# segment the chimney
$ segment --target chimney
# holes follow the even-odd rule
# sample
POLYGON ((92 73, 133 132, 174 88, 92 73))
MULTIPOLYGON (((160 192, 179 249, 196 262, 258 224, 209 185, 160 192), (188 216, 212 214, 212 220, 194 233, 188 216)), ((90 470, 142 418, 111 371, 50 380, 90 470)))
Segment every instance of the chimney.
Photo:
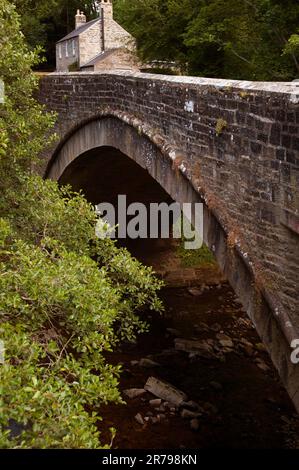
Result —
POLYGON ((98 0, 99 5, 99 9, 101 10, 103 14, 104 20, 111 19, 113 19, 113 5, 112 0, 98 0))
POLYGON ((82 26, 82 25, 86 23, 86 17, 83 12, 80 12, 80 10, 77 10, 77 13, 75 17, 75 28, 77 29, 82 26))

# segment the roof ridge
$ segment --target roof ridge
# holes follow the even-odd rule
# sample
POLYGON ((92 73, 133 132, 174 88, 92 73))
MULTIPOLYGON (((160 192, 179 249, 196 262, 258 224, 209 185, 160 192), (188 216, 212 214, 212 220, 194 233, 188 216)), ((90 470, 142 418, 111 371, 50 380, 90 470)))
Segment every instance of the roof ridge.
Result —
POLYGON ((90 22, 85 23, 76 29, 75 29, 69 33, 57 42, 57 44, 63 42, 67 40, 78 36, 86 30, 91 26, 98 21, 102 20, 100 19, 102 18, 98 17, 94 19, 89 21, 90 22))

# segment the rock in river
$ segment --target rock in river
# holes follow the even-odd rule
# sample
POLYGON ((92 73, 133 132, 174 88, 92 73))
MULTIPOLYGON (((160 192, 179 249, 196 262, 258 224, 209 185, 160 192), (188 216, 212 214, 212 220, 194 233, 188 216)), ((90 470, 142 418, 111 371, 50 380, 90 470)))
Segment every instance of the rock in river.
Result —
POLYGON ((187 395, 170 384, 166 382, 160 380, 154 377, 149 377, 146 383, 144 388, 149 392, 159 398, 175 405, 179 407, 182 402, 187 400, 187 395))

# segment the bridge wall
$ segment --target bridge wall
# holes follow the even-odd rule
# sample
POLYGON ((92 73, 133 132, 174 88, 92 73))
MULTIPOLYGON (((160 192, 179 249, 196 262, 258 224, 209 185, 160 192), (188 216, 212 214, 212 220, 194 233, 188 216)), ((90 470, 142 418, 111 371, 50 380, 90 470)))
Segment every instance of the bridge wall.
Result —
MULTIPOLYGON (((61 138, 56 147, 45 152, 43 173, 47 176, 59 178, 59 171, 53 174, 68 142, 76 133, 90 122, 115 119, 135 129, 136 138, 128 136, 132 147, 139 145, 137 136, 142 135, 159 149, 162 156, 167 156, 170 162, 169 172, 180 173, 204 201, 210 218, 206 240, 216 253, 221 266, 246 307, 268 349, 292 398, 299 409, 299 370, 290 363, 290 342, 299 336, 298 286, 299 274, 299 86, 292 84, 253 83, 183 77, 170 77, 141 74, 85 74, 51 74, 41 80, 39 98, 48 109, 58 112, 56 131, 61 138)), ((124 133, 115 126, 114 145, 120 149, 119 141, 124 133)), ((70 160, 76 156, 74 148, 67 153, 70 160)), ((82 132, 82 139, 88 140, 88 132, 82 132)))

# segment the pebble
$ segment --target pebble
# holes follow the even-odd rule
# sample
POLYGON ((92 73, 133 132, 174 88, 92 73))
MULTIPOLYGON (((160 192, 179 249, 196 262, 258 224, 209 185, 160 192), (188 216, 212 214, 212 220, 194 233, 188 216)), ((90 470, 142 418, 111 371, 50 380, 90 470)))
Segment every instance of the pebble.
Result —
POLYGON ((267 352, 267 349, 263 343, 256 343, 256 346, 255 344, 256 349, 262 352, 267 352))
POLYGON ((194 411, 199 410, 200 408, 199 404, 197 402, 190 400, 191 401, 182 402, 181 406, 186 409, 188 409, 194 411))
POLYGON ((253 349, 253 344, 244 338, 243 337, 240 341, 240 343, 246 346, 252 347, 253 349))
POLYGON ((262 370, 265 371, 265 372, 270 370, 270 369, 266 364, 266 363, 261 360, 258 360, 258 362, 256 362, 257 366, 258 367, 262 370))
POLYGON ((135 360, 131 360, 133 361, 130 361, 131 366, 135 366, 139 364, 139 361, 135 360))
POLYGON ((149 401, 150 406, 156 407, 160 407, 160 406, 162 402, 162 400, 160 399, 153 399, 149 401))
POLYGON ((195 296, 199 296, 203 293, 204 289, 205 288, 189 288, 188 291, 191 295, 195 296))
POLYGON ((218 332, 221 330, 221 325, 218 323, 213 323, 215 324, 211 325, 210 329, 213 331, 218 332))
POLYGON ((146 393, 147 392, 143 389, 135 388, 131 388, 133 389, 128 389, 123 391, 124 395, 130 399, 133 399, 142 395, 146 393))
POLYGON ((156 424, 160 422, 159 418, 157 417, 152 417, 151 420, 152 424, 156 424))
POLYGON ((193 419, 198 417, 199 415, 200 417, 200 413, 192 411, 185 409, 184 408, 181 412, 181 417, 184 419, 193 419))
POLYGON ((213 414, 217 414, 218 413, 218 409, 212 404, 208 402, 206 402, 202 404, 202 406, 204 409, 204 410, 213 414))
POLYGON ((139 366, 142 367, 146 368, 159 367, 160 365, 160 364, 152 360, 147 358, 144 358, 139 361, 139 366))
POLYGON ((224 334, 218 333, 216 336, 221 346, 225 348, 233 348, 234 345, 232 339, 228 336, 224 334))
POLYGON ((141 425, 144 425, 144 421, 142 416, 139 412, 135 417, 136 422, 141 425))

